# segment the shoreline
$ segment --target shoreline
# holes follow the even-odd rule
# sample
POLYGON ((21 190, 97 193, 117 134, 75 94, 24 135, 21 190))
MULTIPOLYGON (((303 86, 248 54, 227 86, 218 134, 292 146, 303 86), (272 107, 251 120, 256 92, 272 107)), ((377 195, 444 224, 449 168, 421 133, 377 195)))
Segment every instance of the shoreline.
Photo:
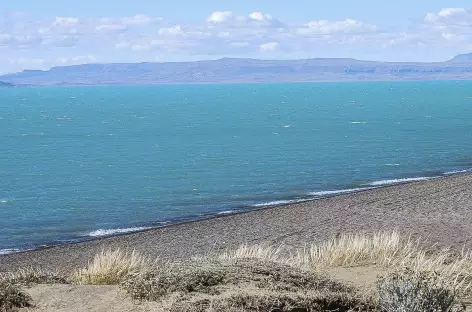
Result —
POLYGON ((244 243, 282 245, 290 249, 298 248, 343 232, 395 230, 426 239, 445 247, 472 248, 472 173, 457 173, 427 180, 380 187, 373 189, 297 203, 265 207, 233 214, 219 216, 130 233, 125 233, 109 237, 100 237, 75 243, 58 245, 0 256, 0 271, 7 271, 27 266, 35 266, 47 269, 59 269, 84 266, 95 254, 104 248, 112 248, 133 249, 149 257, 170 260, 183 260, 193 257, 236 247, 244 243))
POLYGON ((167 227, 176 226, 185 224, 241 214, 262 210, 288 206, 303 203, 363 192, 383 188, 412 183, 444 178, 452 176, 467 174, 472 174, 472 169, 466 169, 457 171, 443 172, 439 175, 377 180, 368 184, 359 185, 353 188, 312 192, 304 197, 288 199, 278 199, 266 202, 237 207, 233 207, 232 210, 203 213, 205 214, 183 216, 172 220, 162 221, 152 221, 147 224, 119 228, 103 229, 99 229, 93 230, 86 235, 73 239, 65 239, 62 243, 58 241, 53 241, 49 242, 29 248, 12 247, 4 249, 0 249, 0 257, 14 254, 30 252, 58 247, 83 243, 109 238, 123 236, 150 231, 167 227), (104 232, 102 235, 93 233, 99 233, 104 232), (161 224, 159 225, 150 225, 152 224, 161 224))

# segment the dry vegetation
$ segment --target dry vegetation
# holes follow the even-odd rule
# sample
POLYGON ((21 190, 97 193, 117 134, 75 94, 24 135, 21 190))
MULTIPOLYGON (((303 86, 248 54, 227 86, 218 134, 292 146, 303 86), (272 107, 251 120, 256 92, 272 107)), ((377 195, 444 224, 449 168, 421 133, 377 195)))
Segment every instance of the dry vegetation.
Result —
POLYGON ((74 273, 72 279, 76 284, 83 285, 115 285, 121 283, 128 275, 139 272, 145 271, 149 265, 148 261, 135 252, 128 253, 118 249, 113 251, 109 250, 103 250, 95 256, 94 260, 89 264, 87 268, 81 269, 74 273))
POLYGON ((472 287, 472 259, 468 253, 456 254, 447 249, 437 250, 426 248, 418 241, 413 241, 409 238, 403 238, 396 232, 369 234, 345 234, 320 244, 316 244, 298 253, 294 261, 297 265, 309 267, 315 271, 319 271, 328 268, 378 265, 385 272, 400 271, 408 267, 413 273, 430 272, 435 272, 439 278, 462 295, 471 295, 472 287))
POLYGON ((7 279, 2 279, 0 282, 0 312, 7 312, 14 311, 20 308, 30 306, 31 302, 31 298, 20 289, 20 286, 7 279))
POLYGON ((432 311, 443 312, 461 312, 466 310, 464 305, 457 303, 455 289, 435 272, 415 272, 409 269, 405 269, 404 271, 392 273, 386 277, 380 277, 377 283, 380 307, 387 312, 405 311, 416 312, 432 311))
POLYGON ((387 233, 343 235, 299 251, 296 255, 283 254, 283 249, 266 246, 244 246, 213 257, 207 257, 185 263, 164 264, 152 263, 135 252, 113 251, 101 251, 87 267, 73 273, 69 279, 31 269, 23 270, 0 279, 0 307, 5 311, 28 304, 28 297, 21 292, 18 286, 39 283, 65 283, 69 281, 81 285, 119 285, 135 300, 160 302, 164 311, 184 312, 249 311, 297 312, 322 311, 363 311, 410 312, 431 311, 444 312, 463 311, 463 307, 458 304, 458 298, 471 295, 472 286, 472 259, 468 253, 456 254, 448 250, 436 250, 424 248, 420 242, 401 237, 396 231, 387 233), (323 273, 327 269, 358 266, 374 266, 385 275, 378 278, 376 291, 369 294, 361 293, 353 287, 334 281, 323 273))
POLYGON ((209 263, 202 262, 165 266, 131 276, 121 285, 134 299, 157 301, 161 302, 165 311, 187 311, 191 312, 218 311, 356 311, 366 311, 374 309, 374 304, 365 299, 353 288, 344 285, 317 274, 283 264, 255 259, 227 259, 223 261, 216 261, 209 263))

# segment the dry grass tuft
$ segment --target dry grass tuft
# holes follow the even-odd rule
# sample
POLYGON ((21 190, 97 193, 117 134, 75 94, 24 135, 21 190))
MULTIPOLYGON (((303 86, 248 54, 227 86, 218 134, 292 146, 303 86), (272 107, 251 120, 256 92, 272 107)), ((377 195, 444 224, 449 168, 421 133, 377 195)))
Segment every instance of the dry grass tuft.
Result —
POLYGON ((28 286, 36 284, 67 284, 71 282, 66 278, 55 272, 46 272, 40 269, 34 268, 27 268, 25 269, 20 269, 14 272, 3 274, 3 279, 9 280, 19 285, 28 286))
POLYGON ((365 234, 345 234, 304 250, 297 255, 293 261, 297 265, 309 267, 317 271, 327 268, 363 266, 370 266, 374 265, 382 268, 387 271, 400 271, 407 268, 416 273, 427 272, 436 272, 443 281, 454 286, 463 295, 468 295, 472 290, 472 260, 468 253, 457 255, 446 249, 440 250, 428 250, 418 241, 413 241, 409 238, 403 238, 396 232, 382 232, 369 235, 365 234))
POLYGON ((251 246, 244 244, 239 247, 235 250, 227 251, 217 257, 220 260, 249 259, 257 259, 262 261, 275 262, 280 261, 280 253, 281 249, 270 246, 259 245, 255 245, 251 246))
POLYGON ((404 239, 395 231, 393 232, 381 232, 370 235, 358 234, 343 234, 335 238, 326 241, 320 244, 315 244, 299 253, 298 258, 295 262, 308 265, 315 268, 332 267, 346 267, 370 265, 392 266, 397 265, 404 259, 410 258, 416 254, 419 244, 418 242, 413 242, 409 239, 404 239))
POLYGON ((136 252, 128 253, 118 249, 113 251, 109 250, 103 250, 95 256, 94 260, 89 264, 87 268, 81 269, 75 272, 72 279, 76 284, 83 285, 115 285, 119 284, 129 275, 145 271, 149 265, 148 261, 136 252))
POLYGON ((7 279, 0 279, 0 312, 9 312, 18 310, 19 308, 28 307, 31 305, 31 299, 28 295, 21 291, 19 285, 7 279))

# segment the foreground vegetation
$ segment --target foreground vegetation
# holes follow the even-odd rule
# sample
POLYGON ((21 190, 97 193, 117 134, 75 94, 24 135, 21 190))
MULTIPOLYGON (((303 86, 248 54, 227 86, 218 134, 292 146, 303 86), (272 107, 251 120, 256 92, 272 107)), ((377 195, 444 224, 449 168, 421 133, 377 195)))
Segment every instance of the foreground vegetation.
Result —
POLYGON ((459 301, 472 293, 472 259, 468 253, 454 253, 448 250, 437 250, 425 248, 419 241, 414 241, 395 232, 370 234, 343 235, 288 255, 280 248, 244 245, 237 249, 183 263, 163 263, 147 259, 134 252, 127 253, 121 250, 105 250, 98 254, 88 266, 76 271, 65 277, 32 269, 24 270, 0 277, 0 311, 10 311, 31 305, 31 298, 20 288, 35 284, 119 285, 133 300, 158 302, 164 311, 212 312, 221 311, 269 311, 276 312, 343 311, 361 311, 412 312, 420 311, 453 312, 466 311, 459 301), (354 287, 334 279, 325 273, 330 270, 340 270, 347 267, 372 267, 381 273, 371 291, 354 287))

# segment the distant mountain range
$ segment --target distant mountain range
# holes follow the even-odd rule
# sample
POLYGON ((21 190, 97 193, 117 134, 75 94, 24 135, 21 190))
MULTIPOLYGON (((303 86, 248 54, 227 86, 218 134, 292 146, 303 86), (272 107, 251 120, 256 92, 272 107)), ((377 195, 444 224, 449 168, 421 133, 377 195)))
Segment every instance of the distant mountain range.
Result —
POLYGON ((11 83, 0 81, 0 87, 12 87, 15 86, 11 83))
POLYGON ((472 79, 472 53, 457 56, 451 60, 445 62, 429 63, 401 63, 366 61, 351 59, 336 59, 324 58, 300 60, 265 60, 225 58, 220 60, 189 62, 159 63, 89 64, 71 66, 55 67, 45 71, 39 70, 28 70, 18 73, 0 76, 0 80, 5 84, 26 85, 143 85, 166 84, 215 83, 294 82, 327 81, 424 80, 447 79, 472 79))

